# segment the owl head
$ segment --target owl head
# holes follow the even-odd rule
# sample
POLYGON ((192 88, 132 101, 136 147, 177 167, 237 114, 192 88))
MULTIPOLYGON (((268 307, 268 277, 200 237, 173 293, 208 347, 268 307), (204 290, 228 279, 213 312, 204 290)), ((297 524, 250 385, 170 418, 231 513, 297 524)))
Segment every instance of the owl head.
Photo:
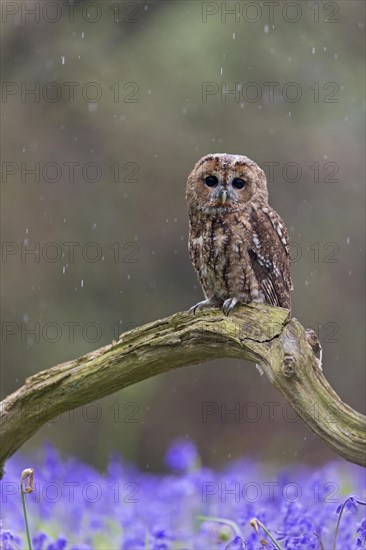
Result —
POLYGON ((189 209, 209 214, 222 213, 238 210, 255 203, 268 202, 268 194, 265 174, 257 164, 246 156, 219 153, 204 156, 196 163, 187 180, 186 197, 189 209))

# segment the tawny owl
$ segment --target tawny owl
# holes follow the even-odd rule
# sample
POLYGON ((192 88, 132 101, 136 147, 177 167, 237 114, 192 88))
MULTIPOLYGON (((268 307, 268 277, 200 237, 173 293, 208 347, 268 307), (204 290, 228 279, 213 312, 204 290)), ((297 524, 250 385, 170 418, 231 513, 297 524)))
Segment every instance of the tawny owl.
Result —
POLYGON ((237 303, 264 302, 288 309, 291 307, 290 293, 292 289, 288 233, 282 219, 268 204, 268 194, 265 173, 255 162, 244 156, 225 154, 208 154, 197 162, 188 178, 186 190, 186 196, 189 212, 189 251, 192 262, 196 270, 206 299, 189 309, 193 313, 207 307, 222 307, 223 312, 228 315, 237 303))

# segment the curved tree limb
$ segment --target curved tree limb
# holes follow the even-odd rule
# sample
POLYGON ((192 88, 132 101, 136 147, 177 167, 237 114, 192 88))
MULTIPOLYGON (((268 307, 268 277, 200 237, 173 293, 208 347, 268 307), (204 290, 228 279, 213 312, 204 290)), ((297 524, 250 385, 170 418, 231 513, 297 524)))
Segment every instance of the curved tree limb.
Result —
POLYGON ((341 401, 324 377, 305 330, 296 319, 290 319, 288 310, 259 304, 238 307, 229 317, 224 317, 220 310, 215 309, 192 316, 186 313, 178 313, 168 318, 156 321, 122 334, 120 340, 74 360, 58 365, 26 379, 25 384, 2 401, 0 411, 0 465, 4 462, 44 424, 61 413, 110 394, 135 383, 175 368, 219 358, 232 358, 245 359, 260 364, 271 382, 283 395, 299 415, 318 436, 337 453, 349 461, 366 467, 366 418, 341 401))

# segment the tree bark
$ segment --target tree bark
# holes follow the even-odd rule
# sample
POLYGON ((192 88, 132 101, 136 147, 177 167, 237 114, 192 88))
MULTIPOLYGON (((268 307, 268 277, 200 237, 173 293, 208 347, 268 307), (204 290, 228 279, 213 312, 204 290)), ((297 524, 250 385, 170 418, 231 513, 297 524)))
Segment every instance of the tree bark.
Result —
POLYGON ((234 358, 252 361, 260 365, 273 385, 279 390, 299 415, 318 436, 338 454, 353 463, 366 466, 366 418, 344 403, 327 382, 314 351, 317 343, 313 333, 313 342, 306 331, 295 318, 290 319, 288 310, 259 303, 239 307, 227 318, 216 308, 193 316, 186 313, 179 313, 134 329, 121 335, 118 341, 71 361, 53 367, 28 378, 23 386, 3 400, 0 406, 0 465, 4 464, 9 457, 44 424, 65 411, 75 408, 148 378, 176 368, 220 358, 234 358))

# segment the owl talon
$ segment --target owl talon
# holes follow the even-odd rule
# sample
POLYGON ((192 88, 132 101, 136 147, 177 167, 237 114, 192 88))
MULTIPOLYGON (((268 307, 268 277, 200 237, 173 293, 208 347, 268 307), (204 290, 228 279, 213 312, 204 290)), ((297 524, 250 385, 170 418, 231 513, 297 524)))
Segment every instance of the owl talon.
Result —
POLYGON ((224 301, 222 308, 223 313, 227 316, 229 316, 229 315, 236 305, 236 304, 240 302, 240 301, 238 298, 234 297, 233 298, 229 298, 224 301))
POLYGON ((203 301, 201 301, 196 304, 189 309, 188 313, 193 314, 193 315, 202 310, 205 309, 216 307, 220 307, 223 303, 214 298, 210 298, 203 301))

